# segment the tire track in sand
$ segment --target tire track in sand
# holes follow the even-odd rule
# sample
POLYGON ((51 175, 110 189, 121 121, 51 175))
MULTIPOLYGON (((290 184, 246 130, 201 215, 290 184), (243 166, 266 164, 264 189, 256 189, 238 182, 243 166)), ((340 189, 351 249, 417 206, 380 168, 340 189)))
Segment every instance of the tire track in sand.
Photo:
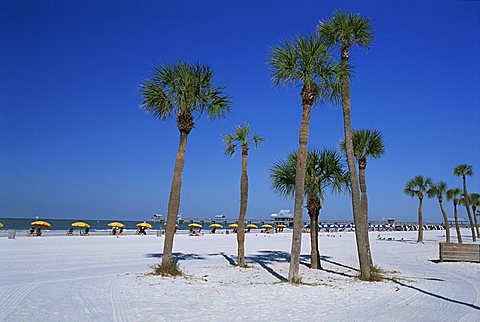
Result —
POLYGON ((134 321, 134 317, 131 310, 130 306, 124 295, 125 289, 125 280, 117 280, 112 283, 110 291, 110 301, 112 306, 113 312, 113 320, 116 321, 126 322, 130 321, 134 321))
POLYGON ((34 284, 26 284, 28 285, 11 286, 7 287, 0 291, 0 321, 4 320, 19 306, 25 297, 38 286, 34 284))

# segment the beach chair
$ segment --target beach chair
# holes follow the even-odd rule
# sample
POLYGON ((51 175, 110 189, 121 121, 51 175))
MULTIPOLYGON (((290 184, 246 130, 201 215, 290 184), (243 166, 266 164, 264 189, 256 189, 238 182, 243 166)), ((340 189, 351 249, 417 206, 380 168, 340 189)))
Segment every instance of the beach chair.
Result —
POLYGON ((74 229, 72 226, 67 232, 67 236, 72 236, 73 235, 73 231, 74 229))

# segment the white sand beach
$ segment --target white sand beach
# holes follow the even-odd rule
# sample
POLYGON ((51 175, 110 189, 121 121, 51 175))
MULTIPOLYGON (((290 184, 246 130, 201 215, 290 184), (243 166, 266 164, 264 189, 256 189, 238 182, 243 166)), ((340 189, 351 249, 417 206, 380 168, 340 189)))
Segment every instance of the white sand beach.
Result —
MULTIPOLYGON (((0 237, 0 321, 118 321, 205 320, 220 321, 261 320, 396 321, 480 321, 480 265, 473 263, 437 263, 431 260, 438 260, 438 241, 443 239, 443 231, 426 231, 424 244, 414 244, 416 232, 381 232, 381 237, 391 237, 396 240, 377 240, 378 231, 370 234, 375 263, 388 271, 393 280, 381 282, 363 282, 355 279, 357 263, 354 233, 320 234, 320 242, 323 270, 313 271, 301 264, 301 272, 304 284, 296 286, 282 282, 288 274, 288 258, 292 236, 288 233, 270 235, 250 233, 246 239, 247 259, 252 268, 240 269, 231 265, 235 259, 236 247, 236 236, 219 234, 194 237, 183 235, 176 236, 174 249, 187 276, 179 278, 166 278, 144 275, 151 270, 149 266, 158 262, 164 237, 148 236, 124 236, 117 238, 111 236, 19 238, 12 240, 0 237)), ((308 263, 309 235, 304 233, 302 248, 303 262, 308 263)))

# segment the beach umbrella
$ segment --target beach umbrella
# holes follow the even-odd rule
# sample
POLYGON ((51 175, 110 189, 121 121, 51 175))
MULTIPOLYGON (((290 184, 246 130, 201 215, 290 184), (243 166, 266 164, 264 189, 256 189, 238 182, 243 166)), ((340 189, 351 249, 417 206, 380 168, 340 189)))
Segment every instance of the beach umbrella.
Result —
POLYGON ((51 224, 47 222, 43 221, 35 221, 31 223, 31 226, 38 228, 51 228, 51 224))
POLYGON ((232 228, 238 228, 238 224, 234 223, 235 224, 230 224, 229 227, 232 228))
POLYGON ((82 222, 75 222, 70 226, 74 227, 83 228, 90 228, 90 225, 88 223, 82 222))
POLYGON ((223 226, 219 224, 215 223, 216 224, 212 224, 208 227, 218 229, 219 228, 223 228, 223 226))
POLYGON ((271 229, 274 227, 269 224, 265 224, 261 226, 262 228, 267 229, 271 229))
POLYGON ((280 224, 276 226, 278 227, 276 228, 286 228, 286 225, 282 224, 280 224))
POLYGON ((2 228, 4 226, 1 222, 0 224, 0 228, 2 228))
POLYGON ((154 227, 151 224, 144 222, 143 223, 139 223, 135 226, 140 227, 142 227, 150 229, 154 227))
POLYGON ((202 225, 201 225, 197 223, 192 223, 188 225, 188 227, 193 228, 202 228, 202 225))
POLYGON ((256 229, 259 227, 254 224, 249 224, 245 227, 248 229, 256 229))
POLYGON ((125 228, 125 225, 123 223, 117 222, 111 222, 107 224, 109 225, 107 226, 112 227, 121 228, 125 228))

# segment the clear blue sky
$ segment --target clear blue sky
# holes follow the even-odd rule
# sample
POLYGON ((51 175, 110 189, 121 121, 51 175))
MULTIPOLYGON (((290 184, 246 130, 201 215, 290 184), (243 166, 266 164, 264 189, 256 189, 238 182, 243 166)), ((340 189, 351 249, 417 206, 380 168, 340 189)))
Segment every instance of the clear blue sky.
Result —
MULTIPOLYGON (((217 83, 226 86, 234 104, 232 116, 220 121, 199 120, 188 141, 182 192, 181 213, 185 216, 206 216, 221 213, 233 218, 238 215, 240 164, 238 156, 231 161, 223 155, 221 136, 245 120, 267 140, 258 150, 251 150, 249 164, 250 187, 248 218, 266 217, 280 209, 293 209, 293 201, 280 198, 272 192, 268 176, 269 166, 297 148, 301 109, 298 89, 273 87, 266 64, 273 46, 296 35, 312 32, 320 20, 330 17, 335 9, 354 11, 372 19, 376 39, 369 53, 354 49, 352 56, 356 71, 352 83, 352 118, 354 128, 375 128, 383 131, 387 152, 381 159, 368 162, 367 173, 371 219, 393 217, 403 220, 416 219, 417 200, 408 198, 402 192, 405 182, 419 173, 460 188, 461 180, 452 175, 452 168, 459 163, 473 164, 476 175, 468 180, 470 192, 480 191, 480 59, 480 1, 474 1, 104 1, 4 1, 0 5, 0 217, 109 218, 142 219, 156 212, 166 213, 178 137, 174 118, 164 123, 139 110, 139 84, 151 75, 153 67, 181 60, 198 61, 212 66, 217 83)), ((335 147, 344 134, 340 107, 320 106, 313 111, 309 147, 335 147)), ((351 200, 343 196, 328 196, 321 218, 351 219, 351 200)), ((425 220, 441 220, 438 204, 432 199, 425 203, 425 220)))

